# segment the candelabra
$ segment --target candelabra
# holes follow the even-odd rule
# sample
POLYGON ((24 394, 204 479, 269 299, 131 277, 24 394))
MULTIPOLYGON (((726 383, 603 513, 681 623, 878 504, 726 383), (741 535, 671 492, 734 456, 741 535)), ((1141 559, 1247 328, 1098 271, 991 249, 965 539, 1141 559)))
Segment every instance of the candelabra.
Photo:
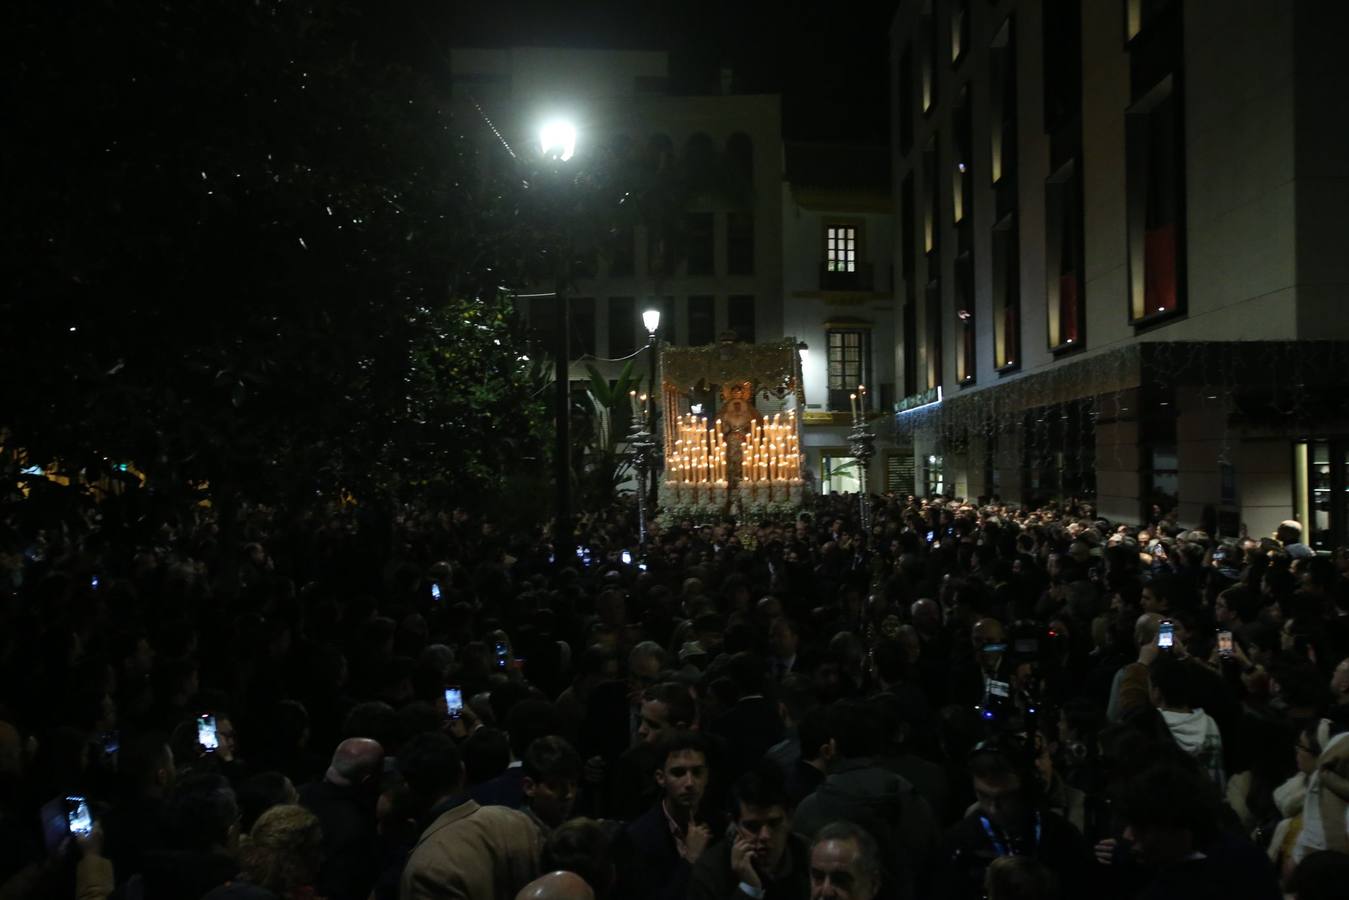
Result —
POLYGON ((876 436, 868 427, 863 415, 856 415, 849 436, 849 447, 851 455, 856 459, 859 469, 859 507, 862 529, 869 534, 871 521, 871 514, 869 498, 868 475, 870 461, 874 457, 876 436))
POLYGON ((652 471, 656 447, 652 434, 648 431, 640 418, 634 417, 632 428, 628 438, 628 444, 638 480, 637 505, 639 544, 644 551, 648 542, 647 514, 646 510, 648 487, 648 476, 652 471))

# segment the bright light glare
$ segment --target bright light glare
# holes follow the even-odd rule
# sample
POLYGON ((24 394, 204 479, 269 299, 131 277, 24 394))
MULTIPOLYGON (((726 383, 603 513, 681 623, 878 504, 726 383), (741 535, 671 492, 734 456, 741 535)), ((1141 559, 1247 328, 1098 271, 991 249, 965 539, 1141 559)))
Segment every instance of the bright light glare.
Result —
POLYGON ((574 154, 576 139, 576 129, 572 124, 564 120, 551 120, 541 127, 539 135, 542 152, 546 156, 555 156, 562 161, 568 161, 574 154))
POLYGON ((661 310, 652 308, 645 310, 642 315, 642 319, 645 327, 649 334, 654 335, 659 327, 661 315, 661 310))

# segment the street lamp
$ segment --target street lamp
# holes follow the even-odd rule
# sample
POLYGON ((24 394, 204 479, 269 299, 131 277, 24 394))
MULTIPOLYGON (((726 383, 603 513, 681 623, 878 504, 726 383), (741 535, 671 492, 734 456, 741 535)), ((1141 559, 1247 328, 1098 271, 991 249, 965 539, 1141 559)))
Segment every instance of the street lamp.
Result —
MULTIPOLYGON (((567 248, 558 248, 555 293, 558 320, 555 332, 555 448, 556 518, 554 540, 556 559, 569 559, 572 535, 571 510, 570 382, 569 369, 570 333, 569 297, 566 292, 568 272, 563 267, 569 263, 571 254, 567 248)), ((543 124, 539 131, 540 150, 544 160, 566 162, 574 156, 577 129, 570 123, 561 119, 552 119, 543 124)))
POLYGON ((655 419, 656 369, 657 335, 661 314, 658 308, 649 308, 642 313, 642 321, 648 333, 647 349, 649 368, 648 391, 646 397, 646 404, 642 421, 634 421, 629 441, 638 477, 638 522, 639 542, 644 550, 647 542, 646 507, 648 500, 648 474, 652 474, 651 487, 655 488, 654 455, 657 446, 654 435, 655 419))
POLYGON ((574 154, 576 139, 576 128, 569 122, 562 119, 554 119, 548 121, 541 126, 539 133, 540 144, 543 155, 548 158, 555 158, 563 162, 570 160, 574 154))

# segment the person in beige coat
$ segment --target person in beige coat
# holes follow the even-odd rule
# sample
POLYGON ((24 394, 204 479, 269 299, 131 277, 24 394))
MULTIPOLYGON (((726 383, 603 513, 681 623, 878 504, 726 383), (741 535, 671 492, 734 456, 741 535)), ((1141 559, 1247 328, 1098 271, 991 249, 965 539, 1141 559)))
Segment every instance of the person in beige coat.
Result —
POLYGON ((526 814, 506 807, 480 806, 463 793, 463 765, 453 740, 441 734, 424 734, 411 741, 400 753, 397 761, 411 791, 429 805, 428 823, 412 852, 402 873, 399 900, 512 900, 517 892, 536 877, 540 853, 538 830, 526 814))

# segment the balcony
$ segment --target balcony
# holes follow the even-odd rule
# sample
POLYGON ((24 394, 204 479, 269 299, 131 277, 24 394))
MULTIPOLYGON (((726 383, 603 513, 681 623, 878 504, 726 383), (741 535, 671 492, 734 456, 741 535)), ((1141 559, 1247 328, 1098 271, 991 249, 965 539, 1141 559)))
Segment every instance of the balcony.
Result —
POLYGON ((819 266, 819 290, 824 291, 860 291, 867 292, 875 290, 874 267, 871 263, 858 262, 856 271, 850 272, 828 271, 828 262, 821 262, 819 266))

